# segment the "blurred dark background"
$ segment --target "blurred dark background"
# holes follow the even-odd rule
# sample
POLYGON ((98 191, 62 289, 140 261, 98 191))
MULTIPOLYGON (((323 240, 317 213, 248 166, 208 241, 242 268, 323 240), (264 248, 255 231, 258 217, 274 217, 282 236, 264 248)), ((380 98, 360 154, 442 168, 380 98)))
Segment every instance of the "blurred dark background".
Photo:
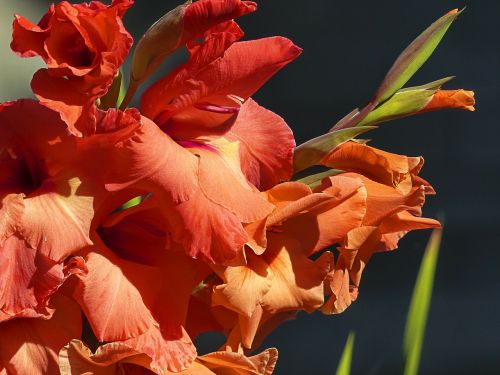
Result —
MULTIPOLYGON (((276 76, 254 96, 257 101, 285 118, 294 131, 298 143, 324 133, 339 119, 356 107, 366 104, 396 57, 415 37, 437 18, 453 8, 468 7, 453 25, 434 54, 408 85, 418 85, 451 75, 457 76, 446 87, 471 89, 476 92, 476 112, 450 111, 432 113, 385 124, 370 134, 372 145, 392 152, 410 155, 423 155, 426 161, 422 175, 434 185, 439 195, 429 198, 423 213, 431 218, 444 213, 446 222, 421 364, 420 374, 500 374, 500 247, 500 193, 500 161, 498 109, 500 79, 499 25, 500 1, 488 0, 470 2, 423 0, 417 2, 395 0, 371 1, 260 1, 258 12, 238 20, 248 39, 277 35, 287 36, 305 50, 300 57, 276 76)), ((280 353, 276 374, 333 374, 349 331, 356 331, 352 374, 400 374, 403 332, 411 294, 424 248, 430 232, 413 232, 404 238, 396 252, 376 255, 371 261, 363 277, 359 299, 344 314, 332 316, 300 314, 297 321, 285 324, 270 335, 263 346, 278 346, 280 353)), ((2 69, 12 67, 19 74, 24 70, 31 76, 37 63, 21 61, 8 55, 4 46, 10 37, 10 17, 14 11, 38 20, 48 2, 41 0, 0 0, 2 23, 2 69)), ((170 0, 138 0, 124 20, 136 40, 160 15, 180 3, 170 0)), ((20 81, 11 75, 0 82, 1 101, 21 96, 18 90, 28 90, 29 76, 20 81)), ((199 341, 201 353, 213 350, 219 342, 216 337, 206 337, 199 341)), ((184 58, 178 53, 163 66, 164 74, 184 58)))

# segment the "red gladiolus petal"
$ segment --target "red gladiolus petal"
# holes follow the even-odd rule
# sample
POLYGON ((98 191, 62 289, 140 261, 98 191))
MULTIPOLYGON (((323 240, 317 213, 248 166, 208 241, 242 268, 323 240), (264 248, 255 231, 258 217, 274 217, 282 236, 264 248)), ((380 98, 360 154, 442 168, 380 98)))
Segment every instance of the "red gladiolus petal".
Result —
MULTIPOLYGON (((257 40, 232 44, 219 59, 212 60, 213 54, 203 51, 207 48, 213 48, 211 44, 204 44, 192 55, 191 60, 186 65, 158 82, 145 92, 142 98, 141 107, 145 115, 153 119, 165 111, 162 116, 165 120, 178 113, 201 101, 216 104, 227 105, 227 95, 233 95, 243 100, 249 97, 254 93, 281 68, 293 60, 300 54, 301 50, 288 39, 280 37, 274 37, 257 40), (267 50, 266 54, 262 55, 261 50, 267 50), (220 103, 221 98, 226 102, 220 103)), ((169 124, 169 129, 175 132, 172 128, 175 124, 169 124)))

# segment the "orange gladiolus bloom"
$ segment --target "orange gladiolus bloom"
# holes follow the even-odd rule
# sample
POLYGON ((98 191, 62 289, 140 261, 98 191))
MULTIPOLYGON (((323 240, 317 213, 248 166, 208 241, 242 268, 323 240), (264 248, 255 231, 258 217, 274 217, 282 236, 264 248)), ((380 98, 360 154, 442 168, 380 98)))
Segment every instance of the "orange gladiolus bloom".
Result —
MULTIPOLYGON (((357 298, 363 270, 374 253, 396 249, 400 238, 411 230, 440 227, 438 221, 421 217, 426 196, 435 193, 430 184, 418 176, 424 158, 392 154, 351 139, 349 127, 376 105, 367 106, 342 122, 343 131, 316 138, 297 151, 293 134, 283 118, 256 103, 251 97, 270 78, 300 55, 301 49, 282 36, 242 42, 243 32, 233 19, 257 10, 255 2, 238 0, 201 0, 181 5, 152 25, 138 44, 133 57, 130 88, 122 103, 117 103, 122 66, 133 42, 122 21, 133 0, 113 0, 109 6, 99 2, 52 5, 37 25, 16 15, 11 48, 22 57, 40 56, 48 66, 35 73, 31 87, 38 100, 22 99, 0 105, 0 374, 198 374, 272 375, 278 355, 275 348, 251 355, 271 331, 300 312, 341 313, 357 298), (140 98, 140 109, 126 109, 138 86, 158 68, 166 56, 184 46, 189 54, 188 61, 152 85, 140 98), (207 354, 199 354, 192 339, 207 331, 222 331, 227 337, 221 348, 207 354), (314 156, 312 163, 333 169, 295 182, 294 160, 314 156)), ((425 85, 418 105, 434 94, 423 111, 452 107, 473 110, 473 92, 435 90, 440 81, 425 85)), ((404 116, 419 110, 411 107, 376 118, 372 121, 404 116)), ((394 68, 388 80, 400 71, 394 68)))
POLYGON ((280 180, 291 178, 292 169, 293 135, 283 119, 247 98, 283 66, 298 56, 300 50, 287 39, 277 37, 248 42, 233 43, 243 35, 238 26, 232 20, 210 29, 201 44, 189 43, 190 59, 186 64, 155 84, 143 94, 141 105, 144 114, 155 121, 156 125, 145 119, 143 128, 132 141, 119 146, 115 152, 116 170, 123 171, 125 163, 135 165, 127 181, 114 181, 107 186, 115 191, 129 186, 157 192, 166 211, 166 230, 185 248, 188 255, 216 263, 229 262, 239 254, 249 239, 241 224, 263 219, 272 211, 273 206, 261 197, 257 188, 269 186, 280 180), (174 157, 179 173, 175 175, 170 166, 174 157), (221 226, 233 234, 229 237, 220 231, 221 226), (259 52, 263 47, 268 51, 264 60, 259 52), (203 220, 195 211, 204 212, 203 220), (272 148, 276 141, 279 146, 272 148))

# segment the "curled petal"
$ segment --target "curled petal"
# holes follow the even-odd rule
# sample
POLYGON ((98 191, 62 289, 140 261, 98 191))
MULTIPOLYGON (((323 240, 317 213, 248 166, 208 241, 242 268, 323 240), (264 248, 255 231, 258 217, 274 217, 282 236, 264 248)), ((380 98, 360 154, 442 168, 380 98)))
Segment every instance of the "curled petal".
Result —
POLYGON ((200 357, 197 359, 208 368, 213 370, 217 375, 221 369, 226 373, 231 370, 233 370, 239 374, 252 375, 270 375, 273 373, 278 357, 278 351, 274 348, 269 348, 257 355, 251 357, 247 357, 242 354, 238 353, 220 351, 212 353, 200 357))
POLYGON ((79 136, 92 134, 95 129, 95 101, 106 93, 132 45, 132 38, 125 28, 121 18, 127 8, 131 6, 132 1, 115 1, 109 6, 96 2, 75 5, 65 2, 52 6, 39 23, 35 25, 19 15, 14 19, 12 49, 22 57, 41 56, 48 68, 39 70, 32 79, 32 89, 42 104, 58 112, 72 134, 79 136))
POLYGON ((412 188, 412 180, 411 175, 417 175, 423 164, 423 159, 420 157, 409 157, 401 155, 392 154, 366 145, 355 142, 347 142, 337 147, 328 154, 321 160, 321 164, 329 167, 362 174, 375 181, 394 187, 402 193, 406 193, 412 188))
POLYGON ((73 339, 59 351, 59 368, 61 375, 78 375, 83 373, 87 373, 107 375, 113 375, 118 374, 130 369, 127 367, 135 364, 147 368, 150 361, 145 355, 139 354, 129 346, 119 342, 115 342, 98 347, 94 355, 90 350, 82 341, 73 339))
MULTIPOLYGON (((364 185, 360 179, 347 177, 340 175, 324 180, 322 187, 317 189, 323 193, 314 193, 312 197, 319 195, 324 198, 298 215, 285 221, 281 228, 287 235, 292 236, 301 243, 303 248, 308 254, 312 254, 336 243, 341 241, 350 230, 359 226, 363 220, 366 210, 367 191, 364 185)), ((284 209, 288 208, 307 200, 309 197, 297 201, 284 209)))
POLYGON ((194 345, 183 327, 180 336, 171 337, 167 334, 164 334, 161 329, 155 326, 151 326, 149 330, 137 337, 124 341, 124 344, 133 348, 138 352, 146 354, 151 360, 150 368, 157 373, 164 373, 168 371, 175 372, 179 372, 189 367, 196 357, 196 349, 194 345))
POLYGON ((340 256, 334 268, 328 275, 325 281, 327 289, 331 295, 321 308, 321 311, 325 314, 337 314, 341 313, 351 305, 357 298, 357 288, 353 287, 350 282, 349 270, 346 267, 344 259, 340 256))

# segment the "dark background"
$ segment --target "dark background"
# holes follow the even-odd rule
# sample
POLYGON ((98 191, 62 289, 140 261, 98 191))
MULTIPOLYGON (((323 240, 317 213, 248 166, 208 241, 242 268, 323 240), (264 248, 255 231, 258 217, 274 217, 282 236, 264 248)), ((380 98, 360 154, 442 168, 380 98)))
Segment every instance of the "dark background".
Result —
MULTIPOLYGON (((418 85, 451 75, 457 76, 446 88, 470 88, 476 92, 477 112, 451 111, 432 113, 385 124, 370 134, 372 145, 392 152, 410 155, 423 155, 426 161, 422 175, 433 184, 439 195, 428 199, 423 213, 430 218, 444 212, 446 223, 421 363, 421 374, 500 374, 500 299, 499 248, 500 164, 498 108, 500 79, 499 27, 500 1, 491 0, 465 2, 428 0, 412 1, 306 1, 262 0, 257 13, 242 18, 238 21, 245 31, 248 40, 277 34, 288 37, 305 50, 300 57, 276 76, 254 96, 259 103, 284 117, 295 133, 298 143, 324 133, 339 119, 356 107, 366 104, 396 57, 417 35, 436 19, 451 9, 468 7, 452 26, 435 53, 408 84, 418 85)), ((400 374, 405 319, 415 279, 429 232, 412 232, 401 241, 399 251, 374 256, 364 274, 358 301, 341 315, 331 316, 300 314, 297 321, 284 324, 269 336, 264 346, 276 346, 281 354, 275 374, 334 374, 349 330, 356 332, 352 374, 400 374)), ((138 0, 124 20, 136 40, 158 17, 180 2, 167 0, 138 0)), ((215 350, 221 338, 209 336, 199 340, 200 353, 215 350)), ((163 66, 164 74, 184 57, 178 53, 163 66)))

